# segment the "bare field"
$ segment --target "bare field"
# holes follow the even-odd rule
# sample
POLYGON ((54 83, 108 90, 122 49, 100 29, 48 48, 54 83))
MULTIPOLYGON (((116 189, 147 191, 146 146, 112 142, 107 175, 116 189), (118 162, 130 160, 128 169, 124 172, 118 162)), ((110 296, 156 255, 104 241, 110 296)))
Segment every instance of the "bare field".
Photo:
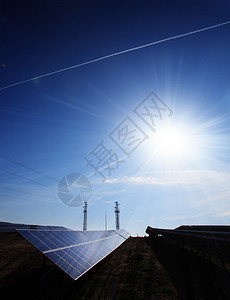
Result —
POLYGON ((131 237, 114 252, 84 275, 79 280, 74 281, 54 264, 43 256, 38 250, 17 233, 0 233, 0 299, 87 299, 92 300, 97 299, 157 299, 230 299, 230 284, 228 271, 216 262, 199 254, 163 239, 157 239, 149 245, 147 238, 131 237))

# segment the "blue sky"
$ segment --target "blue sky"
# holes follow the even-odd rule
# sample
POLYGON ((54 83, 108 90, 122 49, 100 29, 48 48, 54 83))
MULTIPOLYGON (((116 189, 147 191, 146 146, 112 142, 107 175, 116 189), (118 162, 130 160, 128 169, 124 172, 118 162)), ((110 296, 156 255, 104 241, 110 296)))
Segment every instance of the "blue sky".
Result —
MULTIPOLYGON (((58 182, 69 173, 81 173, 88 177, 92 185, 92 194, 88 201, 88 229, 103 229, 105 211, 107 215, 109 229, 115 229, 114 201, 119 201, 121 213, 120 218, 121 227, 133 234, 143 235, 147 226, 173 228, 182 224, 229 224, 230 214, 230 158, 229 154, 230 120, 229 108, 230 104, 230 24, 113 57, 77 68, 0 90, 0 120, 1 124, 0 159, 0 217, 2 221, 43 224, 60 225, 82 230, 82 207, 70 207, 63 204, 58 197, 58 182), (159 145, 160 128, 165 126, 179 129, 187 138, 186 142, 189 149, 176 156, 163 155, 159 145), (135 109, 151 92, 155 93, 168 108, 161 119, 157 118, 154 131, 135 113, 135 109), (139 136, 140 144, 133 139, 131 147, 138 144, 129 157, 109 136, 128 117, 140 131, 139 136), (115 160, 109 177, 109 170, 101 169, 107 179, 95 173, 91 165, 87 167, 85 158, 92 158, 92 151, 103 141, 110 154, 124 161, 119 163, 115 160), (32 171, 7 160, 5 156, 42 173, 32 171), (174 113, 169 116, 169 109, 174 113)), ((124 50, 230 20, 230 6, 228 1, 138 1, 86 1, 82 4, 71 1, 23 1, 2 1, 0 5, 1 38, 0 51, 0 88, 44 74, 124 50)), ((166 147, 174 149, 178 143, 174 140, 166 147)))

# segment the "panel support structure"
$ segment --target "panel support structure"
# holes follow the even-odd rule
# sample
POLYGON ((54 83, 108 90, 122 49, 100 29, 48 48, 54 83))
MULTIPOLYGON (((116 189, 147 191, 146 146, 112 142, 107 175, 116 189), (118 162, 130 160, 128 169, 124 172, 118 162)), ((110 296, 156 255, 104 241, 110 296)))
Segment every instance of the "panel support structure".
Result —
POLYGON ((90 231, 56 230, 37 230, 23 229, 17 231, 25 238, 64 271, 71 277, 76 280, 84 274, 123 243, 131 235, 124 230, 90 231))

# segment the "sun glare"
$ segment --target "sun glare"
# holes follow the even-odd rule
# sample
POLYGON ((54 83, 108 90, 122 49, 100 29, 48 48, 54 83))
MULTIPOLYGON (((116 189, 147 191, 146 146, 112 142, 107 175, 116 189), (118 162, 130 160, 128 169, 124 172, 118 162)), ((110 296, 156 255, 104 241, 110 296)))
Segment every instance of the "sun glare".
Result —
POLYGON ((169 127, 164 127, 157 130, 155 137, 155 141, 157 149, 157 153, 161 156, 162 156, 169 158, 177 158, 188 157, 191 153, 193 146, 193 139, 185 129, 174 127, 175 128, 169 127))

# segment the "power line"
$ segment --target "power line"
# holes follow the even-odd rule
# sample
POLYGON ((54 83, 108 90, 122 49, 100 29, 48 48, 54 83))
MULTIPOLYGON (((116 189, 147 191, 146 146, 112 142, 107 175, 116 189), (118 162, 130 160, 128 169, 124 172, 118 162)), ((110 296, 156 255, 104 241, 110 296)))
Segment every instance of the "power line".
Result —
POLYGON ((172 40, 195 34, 222 26, 229 24, 230 24, 230 20, 225 22, 221 23, 203 28, 192 31, 185 33, 173 36, 163 39, 146 44, 139 46, 131 48, 114 53, 94 59, 81 63, 68 67, 64 68, 44 74, 37 76, 8 85, 0 88, 0 91, 3 90, 19 85, 35 80, 53 75, 59 73, 73 69, 83 66, 87 65, 100 61, 116 56, 130 52, 138 50, 158 44, 172 40))
POLYGON ((51 188, 48 186, 41 183, 25 177, 17 174, 13 172, 8 171, 4 169, 0 168, 0 171, 2 171, 11 175, 27 180, 31 182, 45 187, 51 190, 56 191, 55 189, 51 188))
POLYGON ((36 169, 30 167, 11 158, 5 155, 0 153, 0 157, 8 161, 17 165, 26 169, 42 176, 52 180, 56 182, 58 182, 58 180, 53 177, 52 177, 41 172, 36 170, 36 169))

